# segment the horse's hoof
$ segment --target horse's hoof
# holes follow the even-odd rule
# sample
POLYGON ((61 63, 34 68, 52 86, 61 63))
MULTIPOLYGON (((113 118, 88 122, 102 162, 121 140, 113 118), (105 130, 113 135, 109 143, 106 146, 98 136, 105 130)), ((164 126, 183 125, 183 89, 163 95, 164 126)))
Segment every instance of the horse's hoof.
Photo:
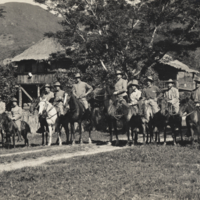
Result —
POLYGON ((174 146, 176 146, 176 143, 173 143, 174 146))
POLYGON ((166 146, 166 143, 164 142, 163 146, 166 146))
POLYGON ((62 146, 62 143, 60 143, 59 146, 62 146))
POLYGON ((51 144, 48 144, 48 146, 51 146, 51 144))
POLYGON ((116 146, 118 146, 119 145, 119 141, 117 139, 115 145, 116 146))
POLYGON ((129 146, 129 142, 127 142, 125 146, 129 146))
POLYGON ((107 145, 110 146, 113 144, 111 142, 107 142, 107 145))
POLYGON ((75 146, 75 142, 72 142, 72 146, 75 146))

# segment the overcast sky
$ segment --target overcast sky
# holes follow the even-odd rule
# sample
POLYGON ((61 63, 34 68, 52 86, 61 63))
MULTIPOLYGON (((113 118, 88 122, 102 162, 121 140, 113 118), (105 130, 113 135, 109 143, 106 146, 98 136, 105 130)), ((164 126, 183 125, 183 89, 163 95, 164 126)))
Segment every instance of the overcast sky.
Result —
POLYGON ((41 6, 41 5, 36 3, 32 0, 0 0, 0 4, 2 4, 12 2, 20 2, 27 3, 40 6, 43 7, 44 9, 44 6, 41 6))

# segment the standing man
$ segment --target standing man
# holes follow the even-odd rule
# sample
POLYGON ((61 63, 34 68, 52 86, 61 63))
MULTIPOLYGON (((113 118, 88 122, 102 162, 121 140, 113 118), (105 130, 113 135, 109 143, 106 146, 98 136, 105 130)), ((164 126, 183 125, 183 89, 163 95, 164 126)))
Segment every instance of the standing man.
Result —
POLYGON ((127 104, 128 100, 127 91, 127 80, 122 79, 122 72, 119 70, 116 71, 117 81, 114 87, 115 89, 114 93, 113 94, 118 96, 121 101, 122 99, 122 103, 124 100, 127 104))
POLYGON ((174 81, 171 79, 170 79, 167 81, 168 85, 168 90, 164 92, 164 97, 167 98, 167 101, 172 104, 173 112, 173 114, 178 114, 179 110, 179 93, 178 89, 174 87, 174 81))
POLYGON ((147 79, 147 88, 144 89, 142 93, 142 97, 145 101, 145 105, 147 106, 149 105, 152 109, 153 114, 159 113, 160 109, 157 103, 157 100, 160 95, 158 94, 160 94, 160 90, 157 86, 153 85, 153 78, 150 76, 148 76, 147 79))
POLYGON ((89 109, 89 107, 88 102, 86 98, 88 94, 92 92, 93 90, 92 86, 91 86, 85 82, 81 81, 81 78, 80 73, 78 73, 75 76, 75 80, 76 82, 73 86, 72 91, 75 97, 79 99, 82 104, 83 104, 85 109, 86 109, 86 115, 88 116, 90 112, 89 109))
POLYGON ((192 92, 191 97, 191 98, 195 103, 196 107, 200 107, 200 79, 198 78, 194 79, 194 80, 196 83, 196 89, 192 92))
POLYGON ((21 141, 21 128, 22 108, 17 105, 17 99, 13 97, 11 101, 12 101, 12 106, 11 110, 12 118, 11 118, 15 124, 18 129, 19 133, 18 134, 18 140, 21 141))
POLYGON ((6 110, 6 106, 4 102, 2 100, 2 96, 0 94, 0 114, 4 113, 6 110))
POLYGON ((53 105, 55 106, 58 113, 58 116, 64 116, 64 107, 65 101, 64 103, 65 97, 65 91, 61 90, 61 84, 58 82, 57 81, 54 85, 54 86, 56 90, 56 92, 54 94, 54 101, 53 105))

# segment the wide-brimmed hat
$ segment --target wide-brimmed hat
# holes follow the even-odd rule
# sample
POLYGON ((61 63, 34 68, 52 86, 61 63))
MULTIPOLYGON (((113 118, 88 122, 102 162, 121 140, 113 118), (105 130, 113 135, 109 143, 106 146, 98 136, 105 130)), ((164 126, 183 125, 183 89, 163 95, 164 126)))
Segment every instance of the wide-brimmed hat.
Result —
POLYGON ((173 83, 175 82, 171 79, 170 79, 165 83, 173 83))
POLYGON ((131 85, 139 86, 138 81, 139 80, 133 80, 129 82, 128 86, 133 86, 131 85))
POLYGON ((200 83, 200 78, 198 77, 197 77, 193 80, 196 82, 200 83))
POLYGON ((151 76, 147 76, 147 80, 151 81, 152 83, 153 81, 153 77, 151 76))
POLYGON ((59 86, 60 87, 61 86, 60 82, 57 82, 53 85, 55 86, 59 86))
POLYGON ((46 89, 46 87, 50 88, 51 86, 49 84, 45 84, 44 88, 45 87, 46 89))
POLYGON ((119 70, 117 70, 115 74, 118 75, 118 74, 122 75, 122 72, 119 70))
POLYGON ((75 76, 75 78, 80 78, 81 77, 80 73, 76 73, 75 76))
POLYGON ((13 102, 17 102, 17 99, 13 97, 11 100, 13 102))

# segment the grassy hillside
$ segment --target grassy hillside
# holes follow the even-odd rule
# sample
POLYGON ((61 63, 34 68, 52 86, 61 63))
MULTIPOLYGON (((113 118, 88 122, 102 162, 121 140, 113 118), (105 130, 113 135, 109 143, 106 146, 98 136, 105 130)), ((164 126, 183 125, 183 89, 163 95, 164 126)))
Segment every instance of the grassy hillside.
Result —
POLYGON ((1 5, 0 8, 3 8, 5 12, 3 18, 0 18, 0 50, 1 48, 0 60, 7 58, 12 57, 20 53, 32 45, 40 40, 46 32, 55 32, 63 28, 58 24, 58 18, 52 14, 38 6, 36 6, 24 3, 7 3, 1 5))

